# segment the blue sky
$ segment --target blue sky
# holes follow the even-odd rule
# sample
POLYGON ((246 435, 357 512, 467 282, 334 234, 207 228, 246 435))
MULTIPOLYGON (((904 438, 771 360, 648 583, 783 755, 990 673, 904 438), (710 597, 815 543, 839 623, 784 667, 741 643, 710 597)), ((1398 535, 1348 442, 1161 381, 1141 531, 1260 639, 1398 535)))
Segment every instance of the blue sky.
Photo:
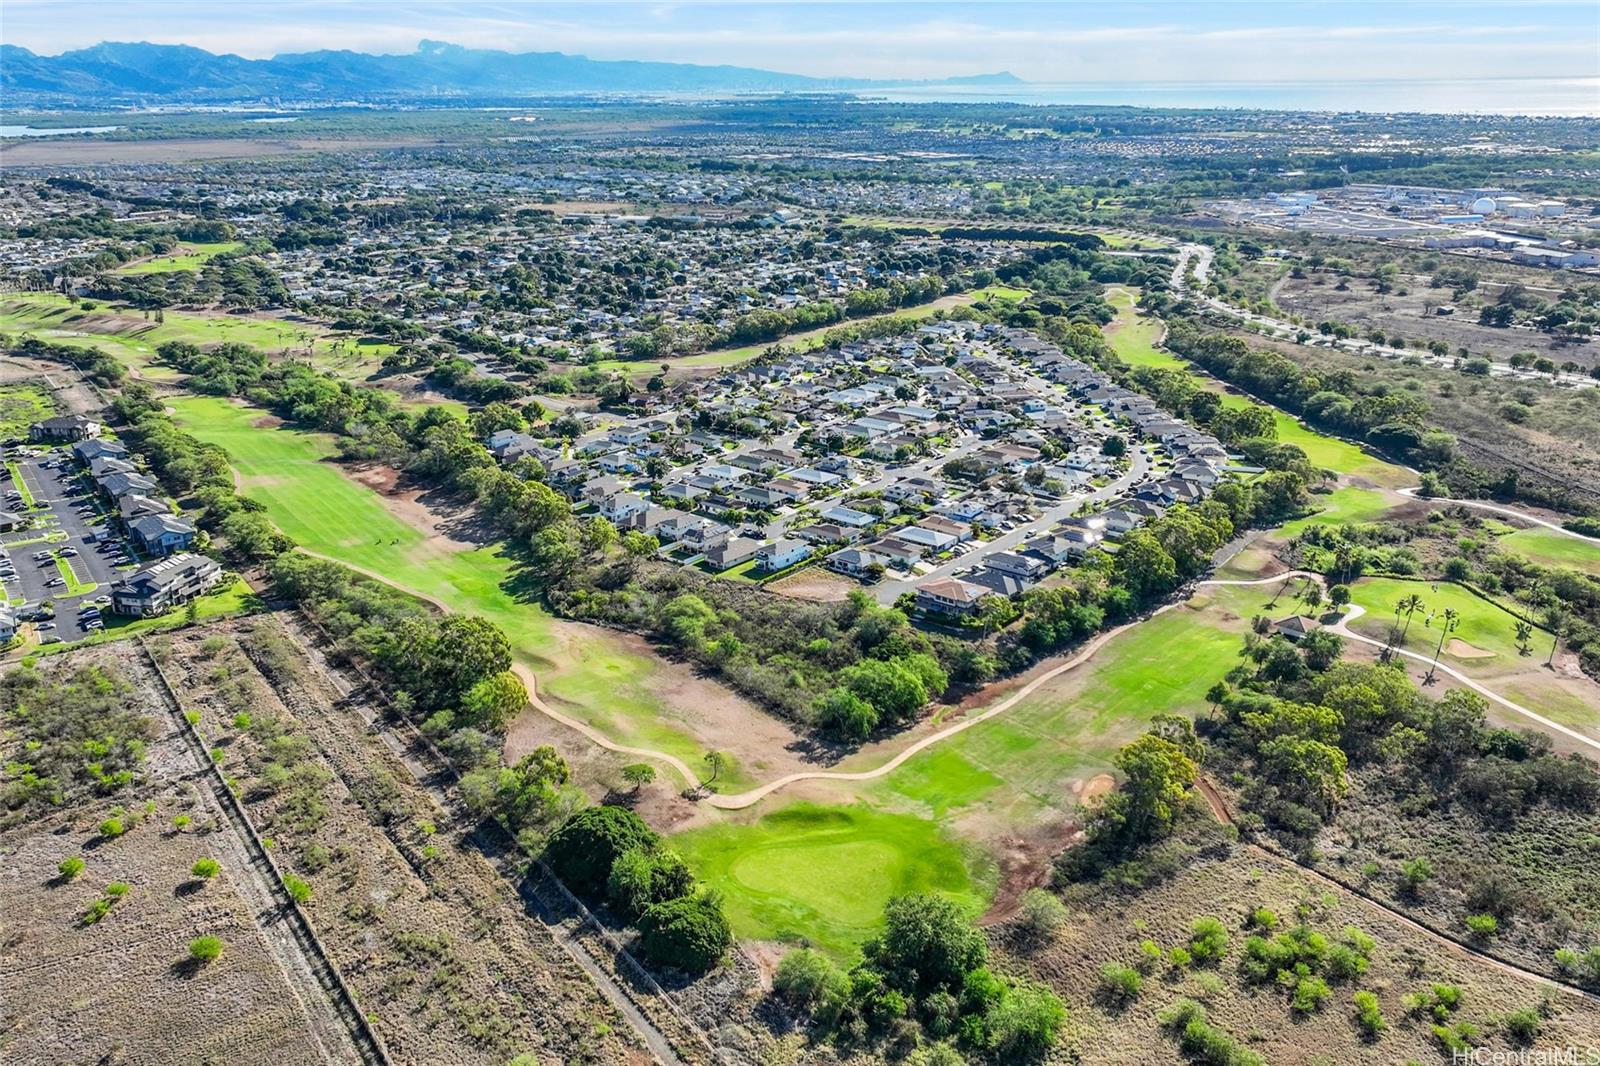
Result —
POLYGON ((816 75, 920 78, 1008 70, 1028 80, 1049 82, 1320 81, 1447 78, 1600 77, 1600 1, 1582 0, 1278 3, 983 2, 563 3, 500 0, 496 2, 423 3, 375 0, 0 0, 0 40, 50 54, 111 39, 182 43, 254 58, 326 47, 392 53, 412 51, 422 38, 517 51, 561 51, 601 58, 737 64, 816 75))

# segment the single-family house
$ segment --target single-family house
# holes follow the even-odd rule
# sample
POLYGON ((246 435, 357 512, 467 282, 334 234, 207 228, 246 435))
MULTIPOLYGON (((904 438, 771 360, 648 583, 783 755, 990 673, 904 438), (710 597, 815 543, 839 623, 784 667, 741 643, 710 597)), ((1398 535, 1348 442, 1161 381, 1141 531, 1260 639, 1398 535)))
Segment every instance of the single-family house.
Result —
POLYGON ((916 588, 916 604, 919 608, 935 613, 954 615, 964 615, 975 611, 983 596, 989 594, 987 589, 956 578, 940 578, 923 583, 916 588))
POLYGON ((769 571, 778 571, 797 564, 812 554, 812 545, 797 538, 784 538, 770 544, 764 545, 755 554, 762 569, 769 571))

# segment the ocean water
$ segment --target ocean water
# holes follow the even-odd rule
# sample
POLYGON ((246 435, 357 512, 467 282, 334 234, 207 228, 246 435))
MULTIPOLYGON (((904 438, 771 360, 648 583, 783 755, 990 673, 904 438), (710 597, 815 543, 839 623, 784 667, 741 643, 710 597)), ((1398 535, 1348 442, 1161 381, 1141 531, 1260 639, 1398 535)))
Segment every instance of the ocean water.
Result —
POLYGON ((122 129, 121 126, 81 127, 65 128, 35 128, 23 125, 0 125, 0 138, 44 137, 65 135, 106 133, 122 129))
POLYGON ((1014 86, 922 86, 862 92, 865 97, 914 102, 1125 105, 1165 108, 1225 108, 1327 112, 1486 114, 1537 116, 1600 116, 1600 76, 1579 78, 1502 78, 1329 82, 1175 83, 1030 83, 1014 86))

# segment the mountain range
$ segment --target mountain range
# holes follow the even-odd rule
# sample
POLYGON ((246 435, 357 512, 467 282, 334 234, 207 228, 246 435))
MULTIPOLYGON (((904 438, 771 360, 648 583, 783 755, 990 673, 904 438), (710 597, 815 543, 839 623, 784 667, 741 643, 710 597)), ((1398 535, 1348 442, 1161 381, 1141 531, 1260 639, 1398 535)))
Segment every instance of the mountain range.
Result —
POLYGON ((111 42, 47 57, 18 46, 0 43, 0 90, 8 107, 30 104, 80 105, 183 103, 216 104, 274 98, 284 102, 464 100, 573 93, 752 92, 795 92, 872 89, 911 84, 1011 85, 1023 82, 1007 72, 919 82, 892 82, 866 79, 821 78, 740 67, 661 62, 598 60, 555 52, 516 53, 468 48, 426 39, 410 54, 381 55, 331 49, 256 60, 180 45, 111 42))

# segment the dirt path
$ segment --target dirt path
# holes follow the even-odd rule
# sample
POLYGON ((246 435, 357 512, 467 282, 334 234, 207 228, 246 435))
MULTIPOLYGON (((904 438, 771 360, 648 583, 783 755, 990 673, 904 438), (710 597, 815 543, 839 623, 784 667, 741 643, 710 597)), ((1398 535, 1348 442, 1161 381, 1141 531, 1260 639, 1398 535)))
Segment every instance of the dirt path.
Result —
POLYGON ((1144 619, 1136 620, 1100 634, 1073 657, 1033 679, 999 703, 976 715, 961 720, 910 745, 887 762, 871 770, 853 772, 811 771, 790 774, 746 792, 732 795, 713 794, 705 801, 712 806, 730 810, 742 809, 791 784, 809 780, 865 781, 884 776, 927 748, 1007 711, 1048 682, 1081 666, 1111 640, 1123 632, 1181 604, 1176 602, 1162 606, 1144 619))

